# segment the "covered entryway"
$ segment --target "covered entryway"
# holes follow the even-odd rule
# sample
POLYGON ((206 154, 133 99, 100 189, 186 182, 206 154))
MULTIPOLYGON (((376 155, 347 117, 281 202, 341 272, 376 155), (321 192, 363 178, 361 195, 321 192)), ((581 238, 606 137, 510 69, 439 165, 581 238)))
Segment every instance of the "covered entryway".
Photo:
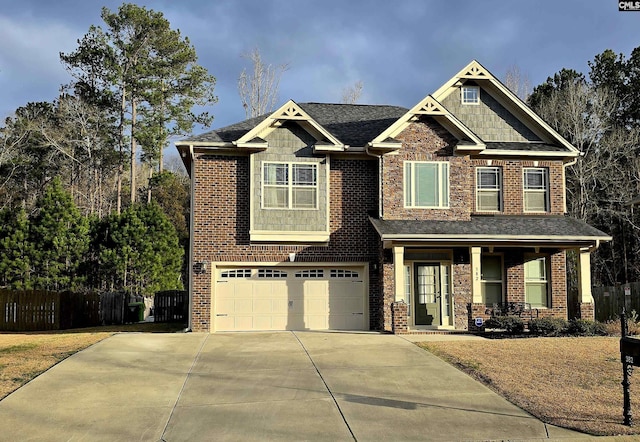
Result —
POLYGON ((274 266, 270 267, 218 267, 215 271, 215 281, 213 297, 213 331, 299 330, 369 330, 368 305, 366 294, 367 278, 365 266, 325 266, 309 267, 274 266))

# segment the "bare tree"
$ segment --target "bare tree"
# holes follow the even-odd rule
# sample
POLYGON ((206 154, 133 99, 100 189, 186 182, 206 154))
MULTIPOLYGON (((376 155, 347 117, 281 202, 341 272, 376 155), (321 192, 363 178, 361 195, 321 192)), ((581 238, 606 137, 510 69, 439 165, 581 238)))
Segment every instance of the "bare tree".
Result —
POLYGON ((518 65, 513 65, 507 69, 505 80, 505 85, 517 96, 523 101, 526 101, 532 91, 531 83, 528 75, 521 72, 521 71, 518 65))
MULTIPOLYGON (((593 256, 594 264, 594 280, 601 284, 611 285, 620 280, 627 280, 631 274, 640 272, 640 260, 635 258, 640 251, 640 224, 625 204, 639 194, 640 164, 637 155, 640 144, 640 130, 635 127, 621 127, 615 123, 614 116, 619 106, 618 98, 608 89, 598 88, 582 79, 567 83, 552 92, 537 107, 538 114, 562 134, 582 152, 575 165, 567 168, 567 210, 573 216, 611 233, 615 240, 602 246, 593 256)), ((573 265, 570 261, 568 270, 573 271, 573 265)))
POLYGON ((354 84, 343 89, 342 94, 342 104, 356 104, 359 100, 361 96, 363 88, 363 82, 360 80, 354 83, 354 84))
POLYGON ((250 118, 262 115, 274 109, 278 98, 279 83, 283 73, 288 69, 288 64, 284 64, 276 66, 263 62, 259 48, 255 48, 250 52, 243 54, 242 57, 248 60, 252 63, 252 73, 247 73, 246 67, 242 72, 238 80, 238 88, 242 103, 246 114, 246 118, 250 118))

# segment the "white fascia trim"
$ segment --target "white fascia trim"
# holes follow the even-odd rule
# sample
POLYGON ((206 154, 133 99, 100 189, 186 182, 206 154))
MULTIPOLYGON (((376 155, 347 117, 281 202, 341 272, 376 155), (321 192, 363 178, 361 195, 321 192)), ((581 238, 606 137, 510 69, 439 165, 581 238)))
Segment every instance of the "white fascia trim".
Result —
POLYGON ((580 156, 579 152, 563 152, 535 151, 506 150, 494 149, 487 149, 479 153, 481 155, 486 155, 490 156, 494 155, 499 156, 512 156, 525 157, 529 156, 544 157, 572 158, 580 156))
POLYGON ((447 235, 429 234, 384 234, 380 236, 383 241, 396 240, 422 241, 437 242, 452 242, 464 240, 468 241, 479 240, 495 242, 532 242, 555 243, 580 242, 611 241, 613 237, 607 236, 600 237, 588 236, 561 236, 551 237, 543 235, 522 236, 514 235, 480 235, 458 234, 447 235))
POLYGON ((184 146, 187 147, 192 146, 196 149, 201 148, 233 148, 237 146, 233 143, 229 142, 209 142, 188 141, 184 142, 175 142, 176 147, 184 146))
POLYGON ((251 150, 266 150, 268 147, 268 142, 262 142, 258 143, 252 142, 238 143, 240 142, 235 142, 232 144, 234 144, 239 148, 243 148, 251 150))

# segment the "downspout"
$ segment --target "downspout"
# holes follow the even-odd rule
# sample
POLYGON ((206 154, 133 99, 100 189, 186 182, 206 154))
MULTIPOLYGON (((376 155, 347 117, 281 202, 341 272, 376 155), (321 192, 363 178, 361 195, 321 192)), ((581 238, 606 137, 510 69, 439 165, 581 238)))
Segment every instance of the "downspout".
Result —
POLYGON ((589 253, 591 253, 595 251, 599 248, 600 244, 600 240, 598 239, 596 239, 595 243, 593 246, 589 246, 588 249, 589 253))
POLYGON ((193 297, 193 270, 194 238, 194 223, 195 193, 195 183, 196 179, 195 174, 195 160, 193 144, 189 145, 191 186, 190 193, 191 193, 190 204, 189 241, 189 260, 188 264, 189 268, 188 275, 189 273, 189 292, 188 290, 189 300, 188 325, 186 331, 192 331, 193 297))
MULTIPOLYGON (((566 169, 568 166, 572 166, 576 164, 579 157, 575 157, 574 159, 568 162, 563 164, 563 170, 562 168, 563 176, 563 186, 564 190, 563 195, 563 200, 564 212, 566 215, 567 211, 567 198, 566 191, 567 193, 566 186, 566 169)), ((579 156, 584 156, 584 152, 580 152, 579 156)))

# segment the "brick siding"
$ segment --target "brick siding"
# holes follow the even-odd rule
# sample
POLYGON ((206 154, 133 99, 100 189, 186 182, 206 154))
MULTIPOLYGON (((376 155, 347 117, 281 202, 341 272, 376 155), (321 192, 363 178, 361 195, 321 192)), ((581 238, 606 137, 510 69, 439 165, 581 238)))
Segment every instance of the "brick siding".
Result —
MULTIPOLYGON (((376 263, 378 259, 379 239, 368 219, 369 212, 377 210, 378 198, 377 176, 378 172, 376 161, 332 159, 330 175, 330 240, 326 246, 251 244, 249 238, 250 197, 249 192, 249 162, 247 156, 198 155, 195 161, 195 186, 193 223, 194 262, 288 262, 289 253, 296 253, 296 262, 306 263, 321 262, 363 262, 376 263)), ((212 276, 208 265, 206 273, 193 275, 192 300, 193 304, 192 327, 194 331, 210 331, 212 276)), ((369 285, 370 323, 372 328, 378 328, 380 322, 379 280, 378 273, 370 266, 369 285)))

